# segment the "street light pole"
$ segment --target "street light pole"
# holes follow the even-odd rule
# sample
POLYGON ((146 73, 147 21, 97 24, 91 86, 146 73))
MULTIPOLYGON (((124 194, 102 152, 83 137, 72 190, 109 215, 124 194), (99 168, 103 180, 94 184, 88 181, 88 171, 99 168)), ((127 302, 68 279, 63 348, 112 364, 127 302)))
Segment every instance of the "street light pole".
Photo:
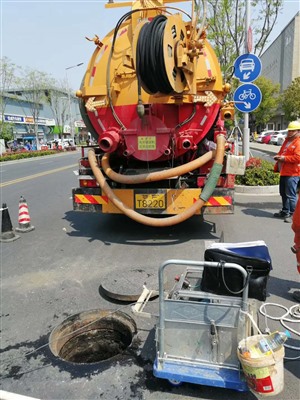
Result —
POLYGON ((59 125, 61 130, 61 134, 62 146, 63 144, 63 131, 66 120, 67 112, 68 109, 70 113, 69 106, 70 108, 69 97, 70 96, 62 96, 60 97, 59 98, 60 102, 59 103, 59 125))
POLYGON ((73 122, 74 124, 73 117, 71 103, 71 90, 69 84, 68 76, 68 72, 67 71, 69 70, 80 66, 83 65, 83 62, 78 64, 65 68, 66 74, 66 79, 68 94, 68 105, 69 111, 70 129, 70 134, 74 145, 75 143, 74 135, 74 131, 73 122))

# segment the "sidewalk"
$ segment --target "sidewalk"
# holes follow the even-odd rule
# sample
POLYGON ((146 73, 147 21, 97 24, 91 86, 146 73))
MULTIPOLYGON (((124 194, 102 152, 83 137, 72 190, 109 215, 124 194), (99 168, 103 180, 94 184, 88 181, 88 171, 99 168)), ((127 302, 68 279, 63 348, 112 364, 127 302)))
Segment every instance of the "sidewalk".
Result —
POLYGON ((281 146, 272 145, 270 144, 266 144, 254 142, 250 142, 250 149, 260 150, 261 151, 271 154, 277 154, 279 151, 281 146))

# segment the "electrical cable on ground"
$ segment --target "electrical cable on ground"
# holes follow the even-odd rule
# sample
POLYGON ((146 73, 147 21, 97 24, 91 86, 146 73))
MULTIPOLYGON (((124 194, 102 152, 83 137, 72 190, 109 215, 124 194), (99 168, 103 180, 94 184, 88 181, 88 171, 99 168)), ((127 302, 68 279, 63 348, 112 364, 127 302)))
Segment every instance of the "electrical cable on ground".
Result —
MULTIPOLYGON (((279 321, 282 325, 284 327, 289 331, 294 333, 295 335, 300 336, 300 332, 294 329, 290 326, 286 324, 286 322, 291 323, 299 323, 300 319, 300 305, 298 304, 294 305, 289 308, 280 304, 274 303, 265 303, 260 306, 259 312, 265 317, 266 332, 270 332, 267 320, 270 319, 275 321, 279 321), (268 314, 266 308, 268 306, 275 307, 279 307, 285 311, 282 315, 278 317, 268 314)), ((286 344, 283 346, 292 350, 300 351, 300 348, 286 344)), ((294 358, 286 357, 283 359, 288 360, 296 360, 300 359, 300 356, 294 358)))

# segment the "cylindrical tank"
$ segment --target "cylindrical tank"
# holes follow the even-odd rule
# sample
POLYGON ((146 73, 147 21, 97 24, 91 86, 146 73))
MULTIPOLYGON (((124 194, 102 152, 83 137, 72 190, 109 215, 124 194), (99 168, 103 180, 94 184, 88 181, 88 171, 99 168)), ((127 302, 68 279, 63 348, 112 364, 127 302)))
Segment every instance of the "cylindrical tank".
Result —
POLYGON ((196 24, 192 22, 195 18, 184 21, 182 12, 170 13, 175 10, 165 6, 164 0, 155 1, 156 7, 151 2, 137 1, 132 3, 132 9, 119 20, 114 29, 101 40, 96 35, 93 40, 96 46, 90 61, 80 89, 77 94, 81 99, 81 112, 87 127, 103 152, 116 154, 121 158, 150 162, 158 162, 177 159, 186 153, 196 152, 199 144, 207 135, 218 118, 220 109, 230 88, 228 84, 224 85, 220 66, 214 51, 206 38, 205 32, 198 29, 196 24))

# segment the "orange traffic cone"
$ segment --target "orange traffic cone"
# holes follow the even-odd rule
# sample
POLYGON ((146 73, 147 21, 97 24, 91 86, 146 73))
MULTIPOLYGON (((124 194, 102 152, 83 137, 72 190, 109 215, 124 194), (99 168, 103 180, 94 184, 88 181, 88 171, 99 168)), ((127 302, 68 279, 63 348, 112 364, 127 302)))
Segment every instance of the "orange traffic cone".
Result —
POLYGON ((22 233, 31 231, 35 229, 31 224, 30 216, 28 210, 28 206, 25 199, 21 195, 19 202, 19 227, 15 229, 18 232, 22 232, 22 233))
POLYGON ((15 235, 12 225, 8 209, 6 204, 4 203, 3 202, 1 212, 2 210, 2 216, 1 233, 0 242, 11 242, 21 237, 19 235, 15 235))

